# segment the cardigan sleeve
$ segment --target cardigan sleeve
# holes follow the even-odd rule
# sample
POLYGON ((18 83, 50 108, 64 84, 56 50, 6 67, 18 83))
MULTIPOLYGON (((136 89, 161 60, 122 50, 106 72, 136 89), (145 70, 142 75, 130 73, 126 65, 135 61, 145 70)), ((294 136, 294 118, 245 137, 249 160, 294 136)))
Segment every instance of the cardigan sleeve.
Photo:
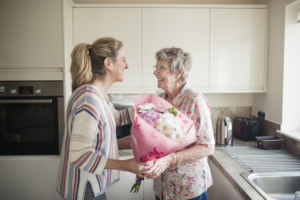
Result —
POLYGON ((116 125, 116 126, 120 126, 130 124, 132 123, 133 115, 133 111, 134 113, 133 107, 130 107, 126 109, 122 110, 116 110, 111 102, 109 102, 109 106, 113 113, 115 119, 116 125))
POLYGON ((105 134, 103 134, 103 128, 101 120, 99 116, 93 112, 93 109, 83 109, 76 112, 74 117, 73 122, 70 139, 69 157, 72 164, 81 169, 90 173, 101 174, 107 162, 107 158, 105 155, 108 144, 105 143, 105 134))

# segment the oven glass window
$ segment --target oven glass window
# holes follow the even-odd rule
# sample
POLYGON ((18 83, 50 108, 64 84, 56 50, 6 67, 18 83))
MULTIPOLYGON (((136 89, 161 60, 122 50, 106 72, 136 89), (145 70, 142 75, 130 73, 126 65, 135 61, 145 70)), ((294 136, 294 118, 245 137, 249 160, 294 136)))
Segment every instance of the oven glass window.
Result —
POLYGON ((34 99, 25 97, 21 98, 14 97, 14 99, 10 98, 9 99, 1 98, 2 102, 0 105, 0 155, 59 155, 58 138, 58 128, 57 99, 52 97, 35 97, 34 99), (10 100, 10 102, 5 102, 6 100, 10 100))

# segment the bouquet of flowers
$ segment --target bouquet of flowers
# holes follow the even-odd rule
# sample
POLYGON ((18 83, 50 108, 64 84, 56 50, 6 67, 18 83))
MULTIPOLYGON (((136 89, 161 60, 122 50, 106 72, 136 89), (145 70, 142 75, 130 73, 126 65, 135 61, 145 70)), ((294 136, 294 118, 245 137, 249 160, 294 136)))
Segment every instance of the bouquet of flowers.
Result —
MULTIPOLYGON (((131 144, 135 160, 138 162, 152 161, 161 158, 186 146, 194 142, 196 133, 194 121, 190 119, 182 113, 174 108, 172 105, 160 97, 152 95, 144 95, 134 100, 134 118, 131 130, 131 144)), ((137 177, 136 183, 132 187, 131 191, 138 192, 142 178, 137 177)))

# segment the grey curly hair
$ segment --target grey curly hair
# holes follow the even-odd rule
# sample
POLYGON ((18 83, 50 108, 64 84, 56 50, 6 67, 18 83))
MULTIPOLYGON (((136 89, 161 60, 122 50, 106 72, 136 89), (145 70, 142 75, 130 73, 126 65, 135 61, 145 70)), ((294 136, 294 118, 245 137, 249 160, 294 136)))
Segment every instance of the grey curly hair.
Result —
POLYGON ((158 61, 162 61, 165 60, 169 62, 171 72, 174 73, 183 72, 183 73, 179 80, 181 80, 184 84, 188 78, 189 72, 191 69, 191 65, 192 61, 191 54, 183 51, 181 48, 172 47, 170 48, 164 48, 155 53, 157 62, 158 61))

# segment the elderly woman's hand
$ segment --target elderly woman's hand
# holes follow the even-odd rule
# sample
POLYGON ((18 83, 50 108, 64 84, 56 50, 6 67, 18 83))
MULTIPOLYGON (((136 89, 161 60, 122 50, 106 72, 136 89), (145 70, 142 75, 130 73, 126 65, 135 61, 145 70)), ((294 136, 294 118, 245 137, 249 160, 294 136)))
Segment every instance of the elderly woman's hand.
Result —
POLYGON ((168 167, 172 164, 176 164, 174 163, 174 159, 176 163, 176 157, 174 153, 170 154, 169 155, 154 161, 152 166, 146 176, 147 179, 153 179, 157 177, 168 167))
POLYGON ((137 175, 142 178, 149 174, 151 163, 152 165, 152 161, 142 162, 136 162, 133 157, 132 159, 124 160, 123 159, 124 164, 123 166, 124 168, 122 170, 128 171, 133 173, 137 175))

